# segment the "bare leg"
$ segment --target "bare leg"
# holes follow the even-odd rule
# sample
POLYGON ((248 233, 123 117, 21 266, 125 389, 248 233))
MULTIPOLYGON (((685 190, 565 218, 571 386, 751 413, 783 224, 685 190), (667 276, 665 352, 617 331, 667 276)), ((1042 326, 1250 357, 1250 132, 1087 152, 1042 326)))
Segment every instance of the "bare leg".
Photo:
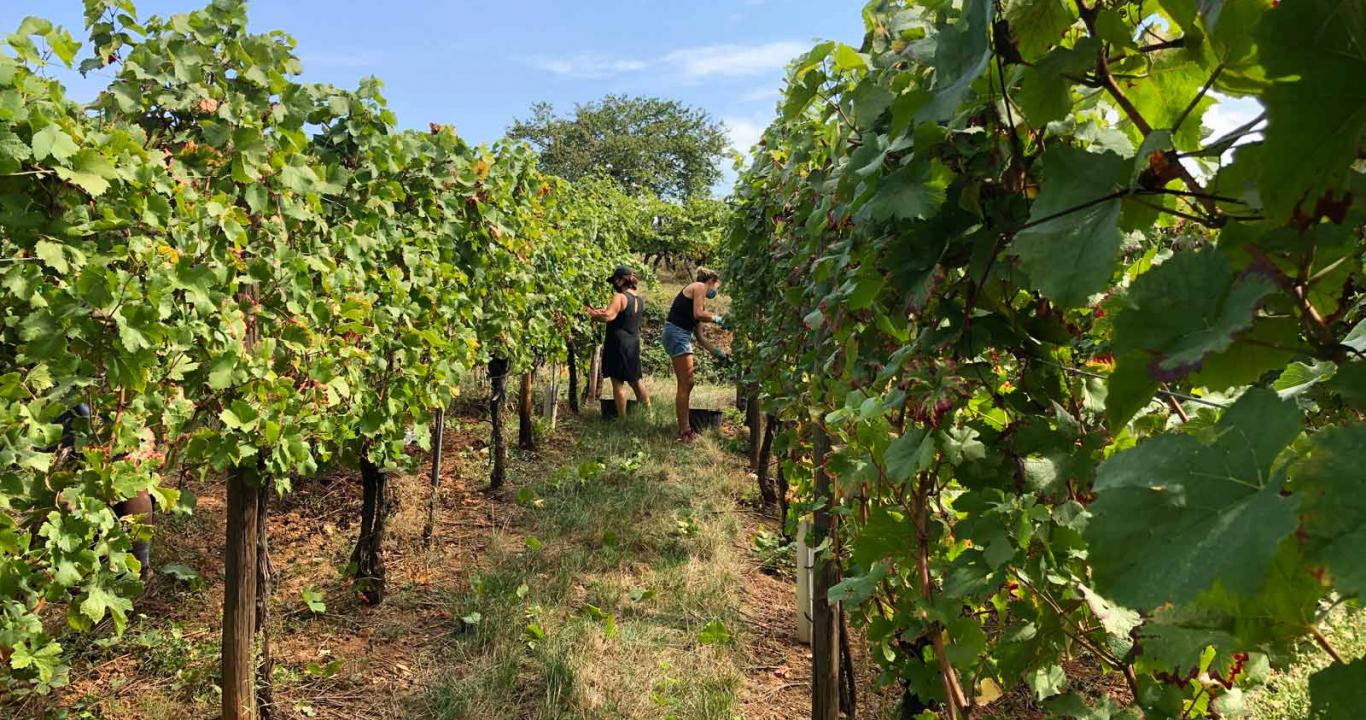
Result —
POLYGON ((690 395, 693 384, 693 354, 687 354, 672 358, 677 381, 675 404, 676 419, 679 429, 680 437, 688 436, 691 432, 689 415, 690 395))
POLYGON ((611 378, 612 385, 613 396, 618 418, 625 418, 627 407, 627 399, 625 389, 625 383, 617 378, 611 378))
POLYGON ((651 408, 651 399, 647 389, 643 385, 641 381, 638 380, 629 382, 637 399, 647 411, 651 408))

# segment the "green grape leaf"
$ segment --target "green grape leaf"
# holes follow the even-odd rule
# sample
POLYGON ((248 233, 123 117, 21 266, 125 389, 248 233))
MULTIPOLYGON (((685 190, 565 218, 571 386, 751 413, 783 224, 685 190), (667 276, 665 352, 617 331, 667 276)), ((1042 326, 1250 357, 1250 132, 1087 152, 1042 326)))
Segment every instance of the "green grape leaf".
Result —
POLYGON ((891 480, 898 483, 905 483, 917 473, 928 469, 933 461, 935 449, 933 437, 921 428, 912 428, 890 443, 885 454, 886 472, 891 480))
POLYGON ((870 509, 867 521, 859 527, 859 531, 850 541, 850 559, 856 566, 870 568, 876 562, 885 558, 897 558, 908 552, 914 541, 913 528, 902 513, 880 506, 870 509))
POLYGON ((1226 410, 1214 429, 1214 441, 1207 445, 1191 435, 1163 434, 1113 457, 1101 466, 1095 485, 1097 500, 1089 507, 1094 516, 1086 531, 1096 590, 1121 605, 1139 610, 1190 600, 1219 582, 1236 592, 1253 592, 1261 585, 1279 542, 1296 528, 1295 502, 1279 493, 1285 478, 1272 470, 1275 458, 1301 430, 1301 416, 1292 402, 1279 399, 1270 391, 1253 389, 1226 410))
POLYGON ((1311 363, 1294 362, 1285 367, 1272 386, 1282 398, 1292 397, 1302 394, 1315 386, 1332 378, 1337 370, 1336 365, 1327 361, 1315 361, 1311 363))
POLYGON ((1190 61, 1186 54, 1164 54, 1148 68, 1145 82, 1131 84, 1125 92, 1154 130, 1171 131, 1179 120, 1182 124, 1173 135, 1178 149, 1199 148, 1202 132, 1201 119, 1205 111, 1215 103, 1208 93, 1192 107, 1191 103, 1211 74, 1212 69, 1190 61))
POLYGON ((1041 701, 1064 692, 1067 685, 1067 677, 1062 667, 1056 664, 1036 669, 1025 678, 1027 684, 1037 701, 1041 701))
POLYGON ((1117 637, 1128 637, 1133 628, 1138 626, 1143 620, 1137 612, 1110 602, 1085 585, 1081 585, 1080 589, 1086 603, 1108 634, 1117 637))
POLYGON ((1029 124, 1037 128, 1044 127, 1047 123, 1065 118, 1071 109, 1071 83, 1059 73, 1050 73, 1041 68, 1027 67, 1021 74, 1020 87, 1013 97, 1029 124))
POLYGON ((1137 639, 1143 661, 1182 675, 1204 670, 1207 648, 1213 647, 1217 650, 1209 662, 1212 668, 1224 670, 1234 661, 1232 649, 1239 647, 1238 639, 1228 630, 1221 626, 1222 618, 1214 614, 1169 608, 1160 611, 1138 630, 1137 639))
POLYGON ((836 68, 840 70, 844 70, 863 69, 867 67, 867 62, 864 56, 855 49, 845 44, 837 44, 832 55, 836 68))
POLYGON ((9 661, 11 667, 17 670, 32 668, 37 671, 41 681, 47 682, 53 679, 61 664, 61 645, 50 640, 34 651, 30 651, 27 643, 21 642, 15 646, 9 661))
POLYGON ((1304 530, 1309 539, 1305 552, 1310 558, 1327 564, 1338 590, 1345 594, 1360 594, 1366 591, 1366 502, 1366 462, 1366 425, 1356 424, 1350 426, 1329 428, 1312 435, 1308 455, 1291 470, 1295 492, 1303 497, 1304 530))
POLYGON ((1344 402, 1360 411, 1366 412, 1366 361, 1359 360, 1341 365, 1333 378, 1326 383, 1327 390, 1340 396, 1344 402))
POLYGON ((1335 663, 1311 675, 1309 679, 1309 687, 1311 703, 1309 720, 1359 720, 1362 709, 1366 707, 1366 658, 1360 658, 1349 663, 1335 663))
POLYGON ((1270 278, 1255 271, 1236 276, 1226 257, 1215 248, 1205 248, 1197 251, 1179 253, 1161 265, 1141 275, 1134 283, 1114 321, 1114 344, 1117 354, 1147 353, 1153 356, 1147 370, 1154 379, 1164 381, 1180 379, 1199 367, 1208 356, 1228 349, 1239 333, 1253 325, 1256 311, 1263 298, 1275 290, 1275 282, 1270 278))
POLYGON ((881 583, 888 575, 888 568, 882 562, 874 562, 866 574, 846 578, 831 588, 828 593, 828 598, 831 603, 846 603, 851 606, 857 606, 868 600, 874 594, 881 583))
POLYGON ((943 121, 952 118, 973 82, 987 69, 991 56, 988 33, 992 12, 992 0, 966 0, 959 22, 940 29, 934 56, 934 96, 917 114, 922 120, 943 121))
POLYGON ((951 173, 938 159, 927 161, 919 161, 903 167, 884 177, 879 184, 876 194, 865 208, 874 220, 888 220, 892 218, 909 219, 922 219, 933 215, 944 202, 947 187, 951 179, 951 173))
POLYGON ((732 635, 724 623, 719 619, 713 619, 697 634, 697 639, 700 644, 707 645, 730 644, 732 641, 732 635))
POLYGON ((1005 17, 1021 52, 1027 58, 1034 57, 1061 41, 1064 31, 1077 21, 1077 11, 1074 3, 1067 0, 1012 0, 1005 6, 1005 17))
POLYGON ((50 156, 60 162, 64 162, 77 152, 79 148, 69 135, 53 123, 36 132, 33 136, 31 144, 34 160, 41 161, 50 156))
POLYGON ((1366 5, 1338 0, 1302 0, 1282 3, 1268 11, 1254 32, 1267 75, 1282 79, 1266 89, 1261 99, 1267 111, 1260 194, 1272 219, 1287 218, 1302 201, 1312 210, 1323 193, 1343 190, 1352 174, 1366 129, 1366 83, 1341 81, 1345 78, 1366 78, 1366 47, 1360 39, 1366 36, 1366 5))
POLYGON ((1119 196, 1106 198, 1127 184, 1130 161, 1113 152, 1096 154, 1071 146, 1057 145, 1045 152, 1041 188, 1030 214, 1031 225, 1017 235, 1011 247, 1035 287, 1052 300, 1065 307, 1083 306, 1092 295, 1107 287, 1116 267, 1123 239, 1119 226, 1122 202, 1119 196))
POLYGON ((871 128, 880 116, 890 107, 895 96, 891 91, 879 85, 870 77, 861 82, 853 93, 854 113, 854 119, 858 127, 866 130, 871 128))
POLYGON ((1147 368, 1149 357, 1146 353, 1131 353, 1118 356, 1115 361, 1115 368, 1108 378, 1106 385, 1105 408, 1107 420, 1112 427, 1117 429, 1128 423, 1136 414, 1150 403, 1161 385, 1149 375, 1147 368))
POLYGON ((101 196, 109 187, 109 181, 118 177, 117 171, 112 163, 107 158, 93 150, 86 149, 78 152, 71 158, 70 167, 57 167, 56 172, 61 178, 83 189, 93 197, 101 196))
POLYGON ((1238 334, 1237 338, 1226 350, 1207 356, 1198 371, 1192 374, 1190 381, 1193 386, 1202 386, 1215 391, 1222 391, 1232 387, 1253 384, 1270 372, 1284 367, 1294 359, 1300 350, 1307 351, 1299 337, 1299 324, 1294 317, 1258 317, 1251 328, 1238 334))
POLYGON ((80 612, 92 622, 100 622, 107 611, 112 618, 117 632, 122 633, 127 621, 127 613, 133 610, 132 603, 130 599, 112 594, 100 587, 92 587, 87 590, 86 598, 80 603, 80 612))

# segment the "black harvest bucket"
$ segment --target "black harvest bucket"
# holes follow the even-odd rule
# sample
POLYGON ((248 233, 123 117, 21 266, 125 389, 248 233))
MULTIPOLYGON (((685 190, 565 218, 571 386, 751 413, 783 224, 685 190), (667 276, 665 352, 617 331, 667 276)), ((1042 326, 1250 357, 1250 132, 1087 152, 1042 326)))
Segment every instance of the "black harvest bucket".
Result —
MULTIPOLYGON (((604 399, 600 399, 600 409, 602 418, 615 418, 618 416, 614 400, 610 398, 604 399)), ((637 401, 633 400, 627 400, 627 414, 634 414, 637 409, 637 401)))
POLYGON ((692 430, 697 431, 721 427, 722 411, 718 410, 700 409, 689 409, 689 423, 692 430))

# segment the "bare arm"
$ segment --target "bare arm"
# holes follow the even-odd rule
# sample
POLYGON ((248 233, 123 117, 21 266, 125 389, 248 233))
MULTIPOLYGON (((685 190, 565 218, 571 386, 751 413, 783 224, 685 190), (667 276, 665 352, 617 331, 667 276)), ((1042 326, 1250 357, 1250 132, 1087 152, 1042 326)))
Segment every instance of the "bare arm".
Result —
POLYGON ((592 319, 598 322, 607 323, 615 319, 618 315, 625 307, 627 300, 625 294, 621 293, 617 293, 610 304, 606 307, 601 309, 588 308, 588 313, 592 319))
POLYGON ((711 343, 707 341, 703 334, 700 325, 694 328, 694 333, 693 333, 698 345, 709 353, 714 355, 718 354, 718 350, 711 343))
POLYGON ((706 284, 694 281, 690 286, 693 292, 692 298, 693 304, 693 318, 699 322, 715 322, 715 315, 705 309, 706 284))

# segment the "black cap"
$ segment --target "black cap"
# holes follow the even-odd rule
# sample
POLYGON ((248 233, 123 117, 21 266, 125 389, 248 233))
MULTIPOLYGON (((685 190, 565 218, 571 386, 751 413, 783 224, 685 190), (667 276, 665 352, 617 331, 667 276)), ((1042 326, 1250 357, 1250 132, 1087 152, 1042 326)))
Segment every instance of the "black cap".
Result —
POLYGON ((623 265, 618 265, 615 269, 613 273, 609 278, 609 282, 614 281, 635 275, 634 270, 627 266, 623 265))

